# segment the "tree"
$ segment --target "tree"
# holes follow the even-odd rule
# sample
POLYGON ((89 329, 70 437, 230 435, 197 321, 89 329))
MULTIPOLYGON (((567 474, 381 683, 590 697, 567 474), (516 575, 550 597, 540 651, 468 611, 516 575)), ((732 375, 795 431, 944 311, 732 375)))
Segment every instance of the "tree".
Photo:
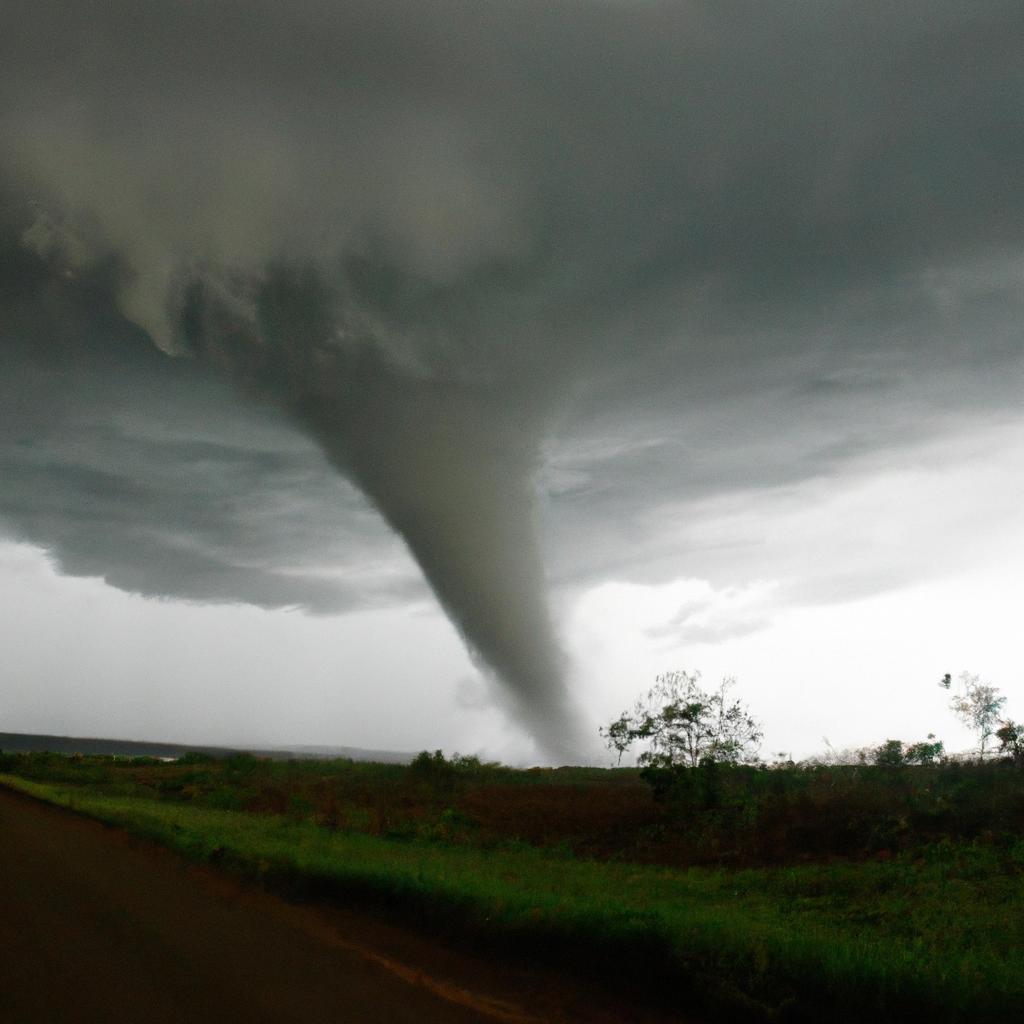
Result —
POLYGON ((932 764, 944 757, 944 743, 940 740, 936 740, 934 734, 929 733, 926 741, 919 741, 908 746, 903 754, 907 764, 932 764))
MULTIPOLYGON (((979 735, 979 754, 984 759, 988 741, 995 733, 995 727, 1000 719, 1000 713, 1006 701, 997 687, 981 682, 980 677, 964 671, 959 676, 957 689, 950 704, 950 708, 964 724, 979 735)), ((951 691, 953 684, 951 675, 947 672, 940 681, 940 687, 951 691)))
POLYGON ((871 759, 875 765, 894 767, 906 765, 917 765, 932 764, 942 757, 944 748, 943 742, 935 739, 934 734, 928 734, 927 740, 905 745, 899 740, 888 740, 871 752, 871 759))
POLYGON ((1000 753, 1010 756, 1017 765, 1024 764, 1024 724, 1020 724, 1008 719, 1002 723, 1000 728, 996 730, 995 735, 1000 742, 1000 753))
POLYGON ((633 710, 624 712, 619 718, 599 730, 609 748, 616 751, 619 759, 637 741, 646 742, 647 748, 637 758, 639 766, 653 768, 696 767, 703 762, 740 763, 754 761, 763 733, 759 724, 740 701, 728 701, 728 691, 735 683, 734 678, 724 678, 716 691, 708 692, 699 687, 700 673, 673 671, 657 677, 654 686, 638 700, 633 710))
POLYGON ((899 740, 890 739, 874 750, 872 757, 874 765, 889 767, 896 767, 905 765, 903 743, 899 740))

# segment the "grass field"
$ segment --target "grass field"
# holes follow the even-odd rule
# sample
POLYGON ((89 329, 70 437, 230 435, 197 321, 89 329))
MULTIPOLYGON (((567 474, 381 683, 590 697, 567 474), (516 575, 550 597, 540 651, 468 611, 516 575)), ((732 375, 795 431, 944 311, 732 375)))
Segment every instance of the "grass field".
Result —
MULTIPOLYGON (((152 764, 85 758, 5 758, 2 781, 26 792, 150 837, 198 861, 215 863, 295 896, 345 898, 382 908, 509 955, 540 957, 571 968, 623 979, 636 991, 669 998, 682 1010, 711 1006, 717 1019, 1005 1021, 1024 1003, 1024 842, 1005 832, 931 839, 904 850, 881 849, 869 857, 734 866, 637 863, 612 852, 597 860, 580 849, 608 847, 603 833, 618 814, 621 832, 671 832, 673 812, 650 802, 650 793, 634 773, 578 769, 561 775, 493 769, 487 788, 506 809, 560 803, 572 820, 572 838, 535 842, 466 820, 466 799, 449 762, 403 766, 238 763, 152 764), (377 819, 365 808, 372 793, 397 813, 377 819), (606 800, 604 816, 586 809, 595 792, 606 800), (287 800, 284 807, 264 807, 268 788, 287 800), (317 787, 335 797, 316 802, 317 787)), ((483 767, 464 766, 479 788, 483 767)), ((683 847, 666 840, 662 860, 683 847)), ((700 813, 692 813, 688 828, 701 831, 700 813)), ((649 854, 656 845, 649 835, 639 847, 649 854)), ((909 783, 890 784, 902 793, 909 783)))

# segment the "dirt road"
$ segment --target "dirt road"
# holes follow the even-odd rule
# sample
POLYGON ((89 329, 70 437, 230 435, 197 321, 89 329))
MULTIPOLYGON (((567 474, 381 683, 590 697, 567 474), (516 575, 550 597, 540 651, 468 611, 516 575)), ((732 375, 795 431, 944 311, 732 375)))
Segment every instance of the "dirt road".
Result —
POLYGON ((6 1024, 122 1022, 145 1024, 331 1022, 444 1024, 477 1020, 532 1024, 540 1021, 653 1022, 667 1019, 598 997, 584 986, 540 972, 502 968, 356 914, 329 908, 297 907, 206 870, 189 866, 174 854, 72 814, 42 804, 0 787, 0 1020, 6 1024))

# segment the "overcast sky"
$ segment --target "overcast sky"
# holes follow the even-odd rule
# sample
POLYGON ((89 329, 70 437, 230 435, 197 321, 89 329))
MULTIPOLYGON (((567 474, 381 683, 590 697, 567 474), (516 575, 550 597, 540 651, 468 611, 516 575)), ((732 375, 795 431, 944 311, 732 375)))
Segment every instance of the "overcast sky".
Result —
POLYGON ((602 758, 597 731, 667 669, 701 670, 709 684, 729 674, 766 729, 765 751, 797 754, 937 733, 954 750, 969 745, 936 684, 943 672, 976 671, 1009 695, 1008 714, 1024 717, 1017 625, 1024 591, 1024 343, 1024 62, 1024 10, 1018 2, 862 4, 831 2, 480 2, 9 0, 0 47, 0 725, 0 729, 242 744, 336 744, 405 750, 441 747, 524 763, 602 758))

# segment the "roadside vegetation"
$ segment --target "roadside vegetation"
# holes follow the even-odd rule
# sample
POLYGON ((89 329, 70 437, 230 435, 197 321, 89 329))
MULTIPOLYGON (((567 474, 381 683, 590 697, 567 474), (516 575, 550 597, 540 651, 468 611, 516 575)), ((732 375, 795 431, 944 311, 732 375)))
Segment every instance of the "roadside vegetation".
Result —
MULTIPOLYGON (((702 1006, 718 1020, 1006 1021, 1024 1004, 1024 766, 1015 723, 983 715, 987 756, 962 761, 946 757, 940 740, 887 741, 838 763, 757 762, 759 727, 746 708, 729 699, 727 686, 705 693, 697 677, 675 672, 603 732, 614 751, 642 745, 638 768, 517 769, 425 751, 408 766, 332 761, 268 762, 244 755, 221 760, 195 754, 171 763, 137 758, 0 755, 0 782, 117 825, 295 896, 357 900, 506 954, 538 958, 621 982, 635 994, 691 1012, 702 1006)), ((982 694, 976 704, 984 710, 998 694, 982 694)), ((970 703, 970 687, 963 686, 954 701, 970 703)))

